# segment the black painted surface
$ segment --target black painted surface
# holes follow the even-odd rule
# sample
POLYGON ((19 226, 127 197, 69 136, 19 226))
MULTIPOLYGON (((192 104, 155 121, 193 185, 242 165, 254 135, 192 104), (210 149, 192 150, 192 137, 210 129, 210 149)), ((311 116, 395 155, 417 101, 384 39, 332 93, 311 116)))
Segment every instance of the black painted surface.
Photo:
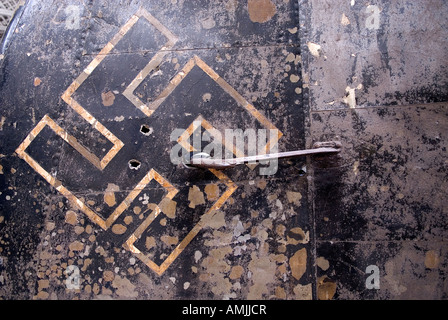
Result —
POLYGON ((140 298, 292 298, 299 283, 305 287, 305 296, 311 297, 313 280, 310 268, 299 266, 300 279, 292 277, 288 259, 301 249, 307 250, 300 258, 302 264, 311 264, 309 213, 307 203, 307 181, 302 172, 305 158, 280 163, 278 172, 272 176, 259 176, 259 168, 236 168, 225 172, 237 188, 219 209, 212 221, 202 229, 160 275, 123 246, 166 194, 166 190, 152 179, 129 204, 125 199, 152 168, 177 189, 175 217, 169 218, 162 212, 141 235, 134 245, 160 266, 228 188, 212 172, 191 171, 170 162, 170 150, 176 143, 170 140, 170 133, 177 128, 187 129, 199 115, 223 133, 225 129, 265 129, 268 122, 283 132, 279 150, 305 148, 305 109, 301 107, 303 97, 295 91, 301 82, 290 82, 290 75, 301 75, 297 34, 287 31, 297 25, 297 4, 276 2, 274 13, 263 23, 250 21, 247 4, 236 2, 154 2, 142 4, 134 2, 111 5, 97 1, 83 4, 64 2, 56 6, 45 2, 30 1, 25 8, 10 45, 2 60, 2 115, 5 120, 2 130, 3 175, 2 200, 2 255, 4 263, 2 297, 7 299, 24 298, 140 298), (102 58, 72 95, 78 104, 125 144, 103 170, 99 170, 79 152, 46 126, 25 150, 43 169, 58 179, 64 187, 105 221, 125 202, 129 207, 104 231, 70 200, 52 187, 36 171, 35 167, 18 158, 14 151, 46 114, 78 142, 101 160, 114 145, 89 123, 63 99, 64 90, 94 61, 102 58), (124 90, 167 42, 159 27, 141 17, 104 58, 98 54, 140 8, 144 9, 179 38, 157 66, 132 92, 144 103, 152 102, 196 55, 268 119, 257 119, 207 73, 196 64, 150 116, 146 115, 123 95, 124 90), (66 289, 67 268, 71 265, 79 266, 82 282, 79 289, 66 289), (195 204, 189 196, 197 188, 205 201, 195 204), (217 196, 207 194, 209 184, 218 186, 217 196), (130 169, 130 160, 139 161, 138 170, 130 169), (285 191, 294 191, 298 201, 288 198, 285 191), (112 185, 114 201, 105 201, 112 185), (26 269, 30 280, 17 279, 26 269), (143 125, 147 130, 146 134, 140 131, 143 125))
POLYGON ((325 2, 269 0, 249 1, 172 1, 76 2, 28 1, 17 17, 0 58, 0 104, 1 108, 0 153, 0 298, 7 299, 447 299, 446 195, 447 53, 446 3, 442 1, 339 1, 325 2), (237 188, 231 193, 227 184, 210 171, 188 170, 170 161, 170 151, 176 144, 169 136, 175 128, 187 129, 199 115, 222 133, 227 129, 263 129, 272 124, 284 134, 279 141, 279 151, 308 148, 316 141, 341 140, 344 150, 337 156, 318 156, 280 161, 278 171, 272 176, 260 176, 260 167, 241 166, 223 172, 237 188), (44 127, 25 150, 46 171, 58 179, 51 187, 35 164, 25 162, 16 150, 46 115, 89 151, 102 160, 114 145, 95 123, 100 123, 124 144, 102 171, 48 126, 44 127), (160 266, 170 258, 170 264, 160 272, 143 261, 125 245, 167 194, 166 186, 152 179, 141 190, 135 187, 153 169, 179 191, 163 210, 138 237, 134 246, 160 266), (164 100, 151 115, 146 114, 126 97, 126 89, 151 59, 163 55, 160 61, 132 92, 144 104, 164 100), (61 184, 104 221, 126 204, 118 218, 104 228, 61 190, 61 184), (67 288, 68 266, 78 266, 81 280, 79 288, 67 288), (72 96, 85 112, 68 103, 64 93, 77 78, 81 83, 72 96), (379 289, 368 289, 368 266, 378 267, 379 289), (225 199, 207 221, 204 214, 224 195, 225 199), (255 117, 240 102, 249 103, 268 120, 255 117), (161 30, 165 27, 178 38, 170 45, 161 30), (124 34, 105 55, 101 54, 121 30, 124 34), (199 226, 198 233, 184 245, 180 242, 199 226), (213 77, 215 73, 228 84, 227 90, 213 77), (159 22, 150 24, 142 15, 150 14, 159 22), (132 201, 125 200, 134 190, 140 191, 132 201), (139 17, 128 31, 122 28, 135 18, 139 17), (87 112, 97 120, 92 124, 85 120, 87 112), (137 170, 131 169, 129 163, 136 160, 140 165, 137 170), (194 60, 196 64, 189 72, 183 69, 194 60), (180 255, 169 258, 176 247, 180 255), (160 96, 171 85, 173 90, 160 96))

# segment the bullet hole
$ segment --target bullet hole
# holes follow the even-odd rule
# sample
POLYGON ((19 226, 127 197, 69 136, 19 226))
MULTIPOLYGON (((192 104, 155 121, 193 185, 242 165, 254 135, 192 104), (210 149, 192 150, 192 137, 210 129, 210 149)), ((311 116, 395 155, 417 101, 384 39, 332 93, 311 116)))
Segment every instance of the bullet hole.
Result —
POLYGON ((150 130, 148 126, 146 125, 142 125, 140 131, 143 133, 148 133, 150 130))
POLYGON ((142 126, 141 124, 140 132, 145 135, 148 136, 152 134, 153 130, 153 128, 148 126, 149 125, 144 124, 142 126))
POLYGON ((141 165, 140 161, 133 159, 129 161, 129 168, 133 170, 137 170, 139 169, 141 165))

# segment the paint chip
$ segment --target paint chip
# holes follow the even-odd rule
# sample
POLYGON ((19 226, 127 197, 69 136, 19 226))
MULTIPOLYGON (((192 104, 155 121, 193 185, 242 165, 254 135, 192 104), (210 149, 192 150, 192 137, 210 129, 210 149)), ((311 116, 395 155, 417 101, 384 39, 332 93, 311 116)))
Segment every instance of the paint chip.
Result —
POLYGON ((188 200, 190 201, 189 206, 190 208, 194 208, 198 205, 205 204, 204 194, 200 190, 197 186, 194 185, 194 186, 189 189, 188 200))
POLYGON ((274 3, 270 0, 248 0, 248 7, 249 17, 252 22, 264 23, 272 19, 272 18, 276 13, 276 7, 274 3))
POLYGON ((116 204, 115 193, 116 192, 120 191, 119 186, 118 186, 112 183, 108 183, 108 185, 105 191, 104 198, 104 202, 110 207, 114 206, 116 204))
POLYGON ((101 92, 102 104, 105 106, 110 106, 114 103, 115 97, 114 93, 111 91, 101 92))
POLYGON ((297 83, 300 79, 301 78, 297 75, 291 74, 290 77, 290 81, 293 83, 297 83))
POLYGON ((115 276, 114 272, 110 270, 105 270, 103 273, 103 280, 106 282, 112 282, 114 280, 115 276))
POLYGON ((307 253, 305 248, 303 248, 299 250, 289 259, 289 263, 293 277, 298 280, 302 277, 306 270, 307 262, 307 253))
POLYGON ((321 55, 321 46, 318 44, 310 42, 307 42, 307 45, 310 52, 313 56, 318 57, 321 55))
POLYGON ((133 221, 133 217, 131 216, 126 216, 124 219, 124 221, 126 225, 130 225, 133 221))
POLYGON ((134 215, 135 213, 136 215, 140 214, 142 209, 140 208, 142 207, 136 206, 133 208, 134 215))
POLYGON ((125 233, 127 229, 124 225, 120 224, 115 224, 112 228, 112 232, 115 234, 120 235, 125 233))
POLYGON ((149 250, 154 247, 156 246, 156 242, 154 237, 150 236, 151 237, 146 237, 145 244, 146 249, 149 250))
POLYGON ((159 206, 161 210, 168 218, 173 219, 175 218, 176 212, 176 208, 177 202, 172 200, 168 198, 163 198, 159 205, 159 206))
POLYGON ((302 196, 300 192, 291 191, 287 191, 286 193, 287 199, 289 203, 294 203, 296 205, 300 206, 300 201, 302 198, 302 196))
POLYGON ((198 249, 196 252, 195 250, 194 258, 196 263, 198 263, 198 261, 202 258, 202 254, 198 249))
POLYGON ((298 284, 295 288, 294 286, 293 292, 295 293, 297 301, 298 300, 312 300, 312 285, 310 284, 304 285, 298 284))
POLYGON ((342 100, 342 102, 346 104, 351 108, 355 108, 356 106, 356 97, 355 90, 359 90, 363 88, 362 84, 359 84, 356 88, 352 88, 348 86, 346 87, 345 92, 346 90, 346 95, 342 100))
POLYGON ((160 238, 163 243, 164 243, 168 246, 178 245, 179 239, 177 236, 172 236, 164 235, 160 238))
POLYGON ((242 266, 238 265, 237 266, 233 266, 230 273, 229 277, 231 280, 235 280, 240 278, 243 274, 244 272, 244 268, 242 266))
POLYGON ((330 280, 327 276, 323 276, 318 279, 317 291, 317 295, 319 300, 331 300, 336 292, 337 285, 334 281, 330 280))
POLYGON ((69 247, 70 251, 82 251, 84 247, 84 244, 78 241, 75 241, 71 243, 70 242, 69 247))
POLYGON ((42 81, 41 80, 39 77, 35 77, 34 80, 34 86, 36 86, 36 87, 40 85, 42 81))
POLYGON ((359 172, 359 168, 358 170, 360 162, 359 161, 355 161, 353 167, 353 171, 356 177, 356 174, 357 176, 359 172))
POLYGON ((206 93, 202 96, 202 100, 205 102, 209 102, 211 99, 211 95, 210 93, 206 93))
POLYGON ((207 196, 207 200, 212 201, 217 200, 219 196, 219 188, 217 184, 209 184, 205 186, 204 192, 205 192, 207 196))
POLYGON ((350 23, 350 22, 347 16, 343 13, 341 19, 341 24, 345 26, 349 25, 350 23))
POLYGON ((204 29, 211 29, 215 27, 216 25, 216 23, 213 17, 209 17, 202 20, 201 19, 201 24, 204 29))
POLYGON ((289 235, 287 235, 287 244, 291 244, 293 245, 300 244, 305 244, 309 242, 309 231, 305 232, 302 228, 298 227, 296 227, 291 229, 289 235))
POLYGON ((225 215, 223 211, 213 211, 215 212, 209 214, 209 219, 206 219, 206 222, 207 226, 213 229, 218 229, 224 226, 225 227, 226 226, 225 215))

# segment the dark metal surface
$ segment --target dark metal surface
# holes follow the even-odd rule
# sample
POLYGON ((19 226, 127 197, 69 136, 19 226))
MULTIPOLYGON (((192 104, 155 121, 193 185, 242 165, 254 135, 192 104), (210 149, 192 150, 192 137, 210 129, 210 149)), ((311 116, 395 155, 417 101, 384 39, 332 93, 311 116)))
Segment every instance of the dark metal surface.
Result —
MULTIPOLYGON (((447 70, 448 6, 445 1, 294 1, 290 0, 206 1, 28 1, 9 34, 10 41, 0 57, 0 298, 7 299, 365 299, 447 298, 447 264, 448 258, 446 213, 447 167, 447 70), (311 148, 316 141, 340 140, 344 148, 335 156, 316 155, 279 161, 275 175, 261 175, 264 165, 245 165, 225 170, 190 170, 172 162, 171 151, 179 145, 189 153, 195 150, 183 137, 210 137, 212 130, 278 129, 280 134, 266 143, 278 142, 278 152, 311 148), (183 135, 170 136, 178 128, 183 135)), ((237 157, 247 155, 231 147, 226 149, 237 157)), ((202 149, 209 142, 200 138, 202 149)))

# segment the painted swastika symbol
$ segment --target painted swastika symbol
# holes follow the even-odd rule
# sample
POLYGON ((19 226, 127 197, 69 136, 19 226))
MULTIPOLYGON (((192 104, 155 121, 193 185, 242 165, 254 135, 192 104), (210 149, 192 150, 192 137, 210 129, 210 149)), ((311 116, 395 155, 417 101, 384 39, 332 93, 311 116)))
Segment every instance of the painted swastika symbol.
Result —
MULTIPOLYGON (((64 196, 93 222, 108 232, 123 212, 129 209, 131 204, 151 181, 156 181, 166 192, 159 204, 155 206, 150 213, 120 245, 131 252, 158 275, 163 274, 207 223, 214 213, 221 208, 237 187, 224 173, 213 169, 209 170, 225 188, 217 199, 201 216, 188 232, 171 251, 161 263, 156 263, 151 257, 136 246, 136 242, 162 212, 160 205, 165 200, 173 200, 179 190, 174 186, 154 168, 150 168, 143 178, 134 185, 124 199, 107 218, 103 216, 88 206, 83 199, 77 196, 65 186, 63 181, 59 180, 45 169, 25 151, 28 147, 44 128, 48 127, 72 147, 87 160, 98 170, 103 171, 125 145, 122 141, 87 110, 74 98, 74 94, 111 52, 114 48, 133 27, 140 18, 146 21, 158 30, 167 40, 163 46, 155 53, 146 65, 126 87, 122 94, 139 110, 147 117, 151 117, 157 109, 183 81, 194 67, 198 67, 223 90, 244 110, 261 124, 265 129, 277 129, 270 121, 199 57, 195 55, 186 63, 182 69, 173 76, 162 92, 149 103, 142 102, 134 92, 150 73, 154 71, 177 41, 177 37, 145 9, 140 8, 119 30, 63 93, 61 97, 69 106, 112 144, 104 157, 100 158, 79 142, 48 115, 44 116, 17 148, 16 153, 52 186, 64 196)), ((186 150, 192 151, 192 146, 188 144, 187 140, 193 133, 196 128, 193 122, 181 136, 179 141, 186 150)), ((200 115, 195 122, 199 122, 204 129, 211 131, 216 130, 210 122, 200 115)), ((278 134, 274 139, 267 142, 265 147, 267 151, 281 138, 282 134, 278 129, 278 134)), ((242 151, 236 150, 234 146, 224 146, 236 155, 240 155, 242 151)))

